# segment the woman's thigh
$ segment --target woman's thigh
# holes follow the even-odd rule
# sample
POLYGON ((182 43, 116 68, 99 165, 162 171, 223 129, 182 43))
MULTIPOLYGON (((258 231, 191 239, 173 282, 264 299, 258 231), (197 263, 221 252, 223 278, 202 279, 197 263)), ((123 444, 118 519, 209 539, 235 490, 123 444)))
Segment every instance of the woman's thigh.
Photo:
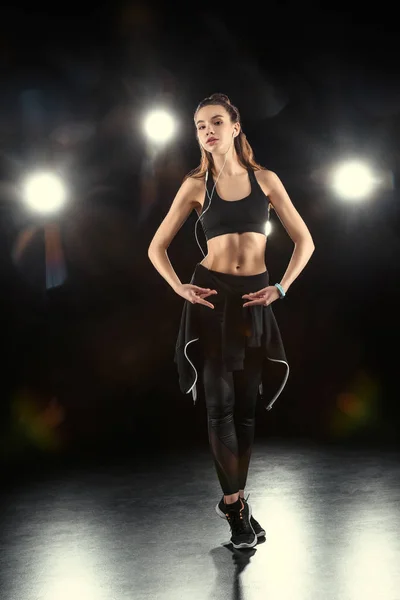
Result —
POLYGON ((209 414, 215 417, 223 417, 230 413, 250 417, 254 416, 255 412, 259 386, 261 382, 262 373, 263 351, 262 347, 252 348, 246 347, 244 369, 231 372, 226 370, 221 357, 204 357, 203 380, 206 406, 209 414))
POLYGON ((247 347, 245 353, 244 368, 233 372, 234 385, 235 407, 234 411, 236 416, 253 417, 256 410, 256 404, 258 396, 258 389, 261 382, 262 374, 262 367, 264 352, 262 347, 247 347))
POLYGON ((208 415, 212 418, 222 418, 233 412, 235 399, 233 372, 228 372, 221 358, 217 357, 205 357, 203 368, 203 380, 205 399, 208 415))

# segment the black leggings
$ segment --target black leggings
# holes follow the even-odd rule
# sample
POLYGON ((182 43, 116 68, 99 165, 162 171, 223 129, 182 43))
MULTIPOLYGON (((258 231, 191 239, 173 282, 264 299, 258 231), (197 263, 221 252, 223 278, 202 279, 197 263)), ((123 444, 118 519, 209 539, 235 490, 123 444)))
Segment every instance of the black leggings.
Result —
POLYGON ((247 347, 245 357, 243 370, 228 372, 222 362, 221 358, 204 357, 203 381, 208 420, 208 430, 210 446, 217 473, 224 495, 231 495, 245 488, 254 438, 255 426, 255 415, 258 387, 261 381, 263 351, 261 347, 247 347))

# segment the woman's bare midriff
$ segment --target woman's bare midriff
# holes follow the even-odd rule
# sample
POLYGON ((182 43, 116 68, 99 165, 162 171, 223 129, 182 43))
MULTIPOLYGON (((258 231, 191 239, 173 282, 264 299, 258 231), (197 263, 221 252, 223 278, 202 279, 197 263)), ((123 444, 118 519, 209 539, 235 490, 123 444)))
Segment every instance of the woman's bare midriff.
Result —
POLYGON ((238 275, 253 275, 262 273, 266 271, 265 259, 266 237, 262 234, 254 232, 246 232, 242 233, 234 233, 224 234, 211 239, 207 242, 208 253, 200 263, 202 265, 208 269, 224 273, 238 275))

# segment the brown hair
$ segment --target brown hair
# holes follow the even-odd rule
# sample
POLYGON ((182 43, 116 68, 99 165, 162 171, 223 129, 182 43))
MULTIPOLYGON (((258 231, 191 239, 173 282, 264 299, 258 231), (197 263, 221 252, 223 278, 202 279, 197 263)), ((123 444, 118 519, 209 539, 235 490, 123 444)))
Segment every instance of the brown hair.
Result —
MULTIPOLYGON (((264 170, 264 168, 255 161, 253 151, 241 127, 240 132, 234 139, 234 145, 237 155, 239 163, 245 168, 250 168, 254 170, 264 170)), ((216 93, 201 101, 197 107, 193 117, 195 117, 198 111, 205 106, 214 105, 219 106, 223 106, 229 114, 232 123, 241 123, 239 111, 235 106, 231 104, 227 95, 216 93)), ((188 173, 185 178, 192 177, 199 179, 204 177, 209 168, 213 174, 216 174, 212 154, 204 149, 199 142, 201 157, 200 165, 188 173)))

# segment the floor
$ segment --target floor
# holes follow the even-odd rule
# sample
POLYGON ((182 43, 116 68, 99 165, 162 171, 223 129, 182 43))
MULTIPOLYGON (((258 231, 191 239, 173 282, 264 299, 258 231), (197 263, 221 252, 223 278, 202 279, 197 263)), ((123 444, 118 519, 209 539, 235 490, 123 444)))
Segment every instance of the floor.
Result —
POLYGON ((15 479, 2 494, 0 542, 1 600, 237 600, 400 600, 400 452, 319 446, 294 442, 287 444, 278 441, 255 443, 246 492, 255 517, 268 533, 252 550, 234 550, 229 541, 229 524, 215 514, 215 505, 222 496, 207 446, 168 454, 143 455, 95 464, 71 464, 15 479))

